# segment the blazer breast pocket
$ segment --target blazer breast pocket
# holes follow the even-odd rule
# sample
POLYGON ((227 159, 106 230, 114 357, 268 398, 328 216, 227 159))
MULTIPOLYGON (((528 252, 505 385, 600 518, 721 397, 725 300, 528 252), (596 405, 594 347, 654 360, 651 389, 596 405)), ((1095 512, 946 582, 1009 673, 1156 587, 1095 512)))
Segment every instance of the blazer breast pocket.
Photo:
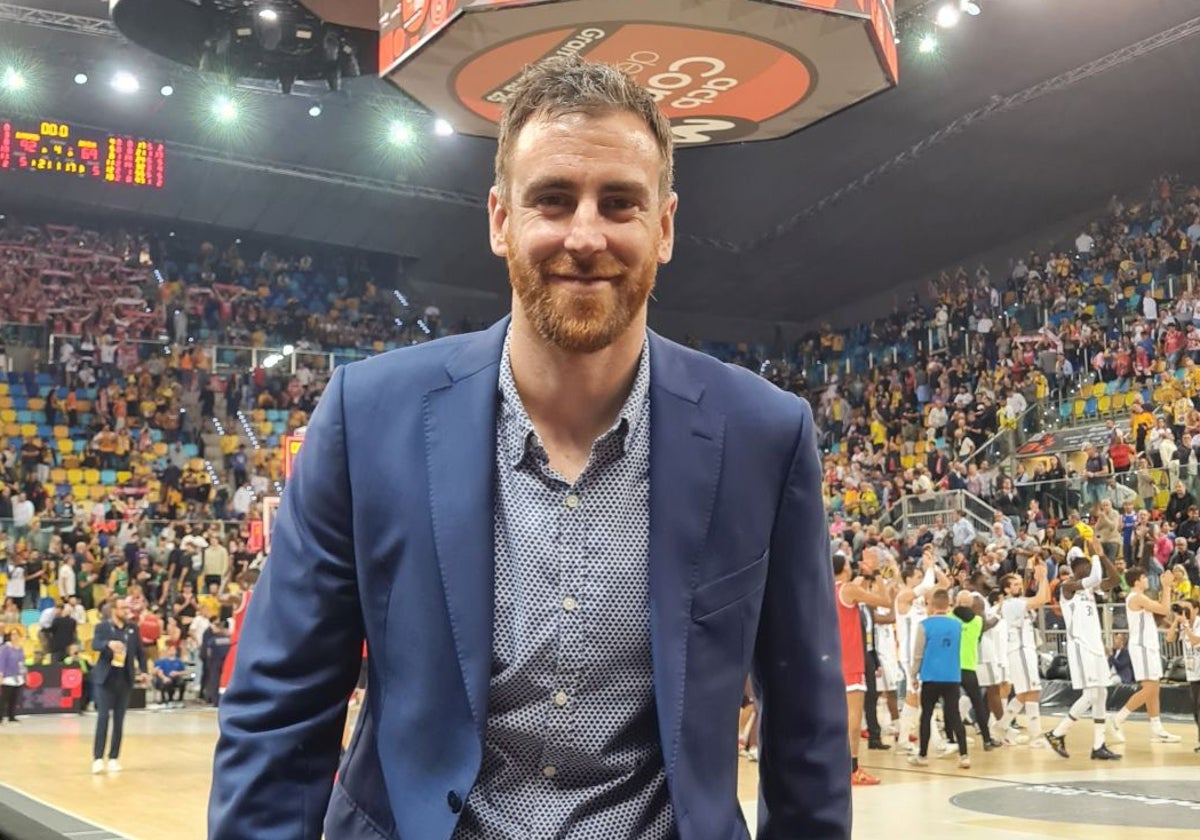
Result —
POLYGON ((697 587, 693 595, 691 615, 694 622, 708 617, 758 591, 764 586, 768 567, 768 550, 751 563, 717 579, 697 587))

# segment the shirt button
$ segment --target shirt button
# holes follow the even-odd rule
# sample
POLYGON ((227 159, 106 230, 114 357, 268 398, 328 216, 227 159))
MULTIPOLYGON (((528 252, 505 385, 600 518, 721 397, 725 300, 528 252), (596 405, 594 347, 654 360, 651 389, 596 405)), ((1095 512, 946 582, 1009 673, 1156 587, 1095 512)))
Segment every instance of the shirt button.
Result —
POLYGON ((556 768, 552 765, 546 765, 542 770, 543 776, 548 779, 554 778, 557 772, 556 768))
POLYGON ((578 606, 578 602, 573 597, 567 596, 562 600, 562 608, 568 612, 572 612, 576 610, 578 606))
POLYGON ((560 691, 555 694, 554 701, 559 708, 567 705, 569 698, 566 692, 560 691))
POLYGON ((573 510, 579 507, 580 504, 580 500, 578 496, 572 493, 567 495, 565 499, 566 508, 573 510))
POLYGON ((460 812, 462 808, 462 802, 461 797, 453 790, 447 793, 447 802, 452 812, 456 814, 460 812))

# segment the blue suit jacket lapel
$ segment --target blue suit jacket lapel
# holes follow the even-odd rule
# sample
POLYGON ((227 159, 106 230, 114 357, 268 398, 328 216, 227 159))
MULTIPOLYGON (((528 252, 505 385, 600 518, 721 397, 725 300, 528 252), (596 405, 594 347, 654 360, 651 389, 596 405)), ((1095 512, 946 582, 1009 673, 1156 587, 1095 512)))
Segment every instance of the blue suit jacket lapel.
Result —
POLYGON ((691 603, 712 516, 723 455, 724 417, 708 410, 700 403, 704 387, 688 369, 686 353, 650 333, 651 381, 650 538, 649 542, 651 626, 655 694, 661 742, 668 776, 672 776, 682 718, 688 641, 691 624, 691 603))
POLYGON ((498 366, 509 321, 507 317, 488 330, 468 340, 446 366, 447 383, 426 393, 424 410, 426 455, 432 528, 449 618, 469 703, 481 738, 486 722, 493 625, 494 547, 493 525, 495 458, 495 420, 498 403, 498 366))

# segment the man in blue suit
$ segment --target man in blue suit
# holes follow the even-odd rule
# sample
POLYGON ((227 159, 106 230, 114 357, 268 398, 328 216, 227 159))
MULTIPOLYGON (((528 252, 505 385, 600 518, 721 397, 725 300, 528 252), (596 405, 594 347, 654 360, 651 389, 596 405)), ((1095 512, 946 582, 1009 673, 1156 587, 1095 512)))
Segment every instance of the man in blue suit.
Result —
POLYGON ((612 67, 556 58, 530 69, 516 83, 503 118, 489 213, 492 251, 506 260, 513 292, 513 315, 488 330, 390 353, 336 370, 314 415, 274 527, 272 551, 248 611, 233 677, 223 699, 208 826, 211 840, 354 840, 506 840, 510 838, 740 840, 749 836, 737 799, 737 727, 744 676, 751 672, 761 714, 758 837, 764 840, 847 838, 850 832, 850 768, 845 742, 846 710, 816 438, 810 406, 746 371, 680 347, 646 330, 647 299, 675 241, 671 129, 650 94, 612 67), (338 749, 364 637, 369 647, 367 694, 344 757, 338 749))

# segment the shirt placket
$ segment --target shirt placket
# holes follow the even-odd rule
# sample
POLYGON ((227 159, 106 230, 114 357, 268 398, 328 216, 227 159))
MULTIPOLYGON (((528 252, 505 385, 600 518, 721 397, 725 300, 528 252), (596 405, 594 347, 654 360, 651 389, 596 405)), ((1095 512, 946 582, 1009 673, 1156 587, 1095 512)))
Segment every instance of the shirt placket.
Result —
POLYGON ((559 574, 558 602, 554 609, 558 626, 558 637, 553 683, 547 719, 547 738, 543 753, 542 774, 548 784, 554 784, 563 770, 564 751, 572 746, 579 707, 578 699, 582 674, 584 670, 585 635, 583 622, 584 590, 588 560, 587 537, 587 483, 582 475, 573 487, 562 483, 557 489, 558 494, 559 574))

